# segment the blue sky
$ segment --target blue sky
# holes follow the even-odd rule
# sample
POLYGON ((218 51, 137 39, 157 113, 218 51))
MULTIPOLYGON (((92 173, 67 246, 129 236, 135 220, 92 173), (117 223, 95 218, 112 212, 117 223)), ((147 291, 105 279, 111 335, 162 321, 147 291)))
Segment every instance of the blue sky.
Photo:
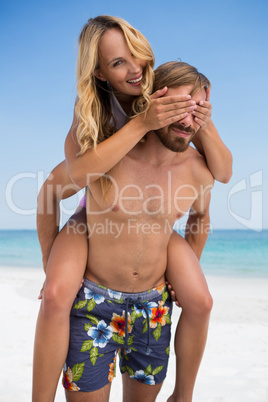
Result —
MULTIPOLYGON (((268 54, 267 50, 268 30, 268 4, 267 0, 187 1, 173 0, 159 1, 101 1, 82 0, 72 1, 24 1, 0 0, 0 27, 1 49, 0 78, 1 157, 0 194, 0 229, 15 228, 35 228, 35 213, 37 192, 44 179, 54 166, 64 159, 64 140, 71 124, 76 90, 75 74, 77 43, 80 30, 88 18, 103 14, 120 16, 128 21, 146 36, 154 51, 157 65, 167 61, 180 59, 194 65, 212 81, 211 101, 213 105, 213 120, 227 146, 231 149, 234 159, 234 175, 227 185, 216 183, 213 193, 211 207, 211 220, 214 228, 268 228, 268 215, 264 207, 268 200, 267 157, 268 141, 266 99, 268 87, 268 54)), ((74 209, 78 201, 76 197, 63 205, 66 210, 74 209)))

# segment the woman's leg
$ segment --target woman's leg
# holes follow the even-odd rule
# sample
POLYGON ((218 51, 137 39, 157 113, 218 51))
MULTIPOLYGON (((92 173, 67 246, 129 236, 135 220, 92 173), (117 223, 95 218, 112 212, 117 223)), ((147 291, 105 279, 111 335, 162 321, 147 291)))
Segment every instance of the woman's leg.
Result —
POLYGON ((193 393, 194 385, 205 347, 207 336, 210 314, 213 303, 205 278, 198 260, 188 243, 178 234, 174 232, 171 237, 168 247, 168 266, 166 274, 167 279, 176 293, 182 312, 177 327, 175 337, 176 369, 176 381, 174 391, 168 402, 191 402, 193 393))
POLYGON ((33 387, 32 402, 50 402, 54 401, 57 386, 62 369, 67 355, 69 340, 69 317, 72 304, 79 290, 83 276, 86 267, 88 248, 86 224, 86 211, 84 207, 81 211, 72 216, 70 220, 59 233, 54 242, 49 258, 46 274, 46 279, 36 329, 34 349, 33 372, 33 387))

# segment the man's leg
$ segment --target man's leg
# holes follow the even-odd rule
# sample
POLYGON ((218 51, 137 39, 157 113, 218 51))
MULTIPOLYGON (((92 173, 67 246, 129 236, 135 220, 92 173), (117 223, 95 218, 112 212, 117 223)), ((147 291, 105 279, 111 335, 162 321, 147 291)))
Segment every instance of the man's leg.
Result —
POLYGON ((99 390, 91 392, 79 392, 65 391, 66 399, 67 402, 108 402, 109 400, 110 391, 111 387, 111 383, 110 383, 105 386, 99 390))
POLYGON ((174 233, 170 240, 168 248, 168 261, 167 278, 175 292, 180 304, 182 311, 177 327, 175 339, 176 367, 176 381, 173 394, 168 400, 168 402, 191 402, 193 393, 194 385, 205 347, 209 323, 210 314, 213 303, 208 287, 199 262, 188 243, 178 234, 174 233))
MULTIPOLYGON (((81 224, 79 227, 80 231, 76 232, 72 229, 68 231, 68 222, 57 237, 53 245, 49 259, 46 275, 46 281, 37 322, 35 338, 33 368, 33 385, 32 402, 53 402, 59 378, 67 355, 69 340, 69 318, 71 307, 79 288, 86 266, 88 245, 87 242, 87 232, 81 230, 81 224)), ((75 217, 77 224, 85 222, 85 209, 75 217)))
POLYGON ((120 354, 120 372, 124 373, 122 377, 123 383, 123 402, 154 402, 161 388, 166 375, 169 357, 169 349, 171 334, 171 324, 172 302, 169 296, 166 285, 163 284, 142 294, 133 294, 131 297, 132 301, 129 306, 129 313, 132 318, 131 324, 130 341, 129 348, 122 350, 120 354))
POLYGON ((161 388, 163 383, 152 385, 142 383, 129 377, 128 373, 124 373, 122 377, 123 385, 123 402, 154 402, 161 388))

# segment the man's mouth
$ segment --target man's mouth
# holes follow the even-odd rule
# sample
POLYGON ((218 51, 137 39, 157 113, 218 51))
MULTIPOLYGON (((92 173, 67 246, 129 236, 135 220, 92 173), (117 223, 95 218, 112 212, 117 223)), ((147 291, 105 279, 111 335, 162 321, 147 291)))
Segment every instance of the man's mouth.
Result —
POLYGON ((129 80, 126 82, 130 84, 134 84, 138 85, 141 81, 143 77, 143 75, 140 76, 140 77, 130 80, 129 80))
POLYGON ((175 133, 180 136, 186 138, 187 138, 192 134, 184 132, 180 130, 173 126, 172 128, 175 133))
POLYGON ((188 138, 193 134, 194 134, 193 130, 190 128, 189 127, 187 131, 186 131, 179 126, 173 125, 171 126, 173 127, 171 127, 174 132, 179 136, 184 138, 188 138))

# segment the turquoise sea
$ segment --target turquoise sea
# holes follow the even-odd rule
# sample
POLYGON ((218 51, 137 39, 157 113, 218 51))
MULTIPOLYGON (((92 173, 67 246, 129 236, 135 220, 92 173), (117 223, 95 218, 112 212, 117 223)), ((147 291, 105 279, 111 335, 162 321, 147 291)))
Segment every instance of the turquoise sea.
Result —
MULTIPOLYGON (((252 277, 268 277, 268 230, 257 232, 245 230, 213 230, 210 235, 202 257, 201 262, 205 274, 252 277)), ((0 230, 0 267, 25 267, 42 268, 41 255, 36 230, 0 230)))

